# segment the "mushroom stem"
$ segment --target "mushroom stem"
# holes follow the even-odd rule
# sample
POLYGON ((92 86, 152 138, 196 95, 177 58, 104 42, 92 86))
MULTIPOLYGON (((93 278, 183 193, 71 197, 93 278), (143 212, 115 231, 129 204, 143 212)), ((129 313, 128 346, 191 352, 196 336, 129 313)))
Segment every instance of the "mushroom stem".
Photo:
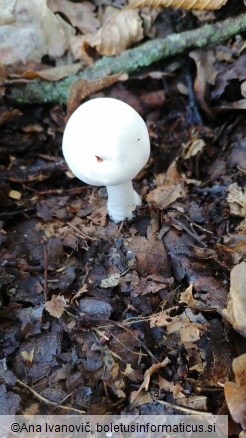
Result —
POLYGON ((127 218, 130 219, 133 217, 133 212, 137 206, 142 204, 141 198, 137 192, 133 188, 132 181, 118 185, 110 186, 106 187, 108 195, 108 201, 107 206, 109 215, 113 221, 118 222, 122 221, 127 218))

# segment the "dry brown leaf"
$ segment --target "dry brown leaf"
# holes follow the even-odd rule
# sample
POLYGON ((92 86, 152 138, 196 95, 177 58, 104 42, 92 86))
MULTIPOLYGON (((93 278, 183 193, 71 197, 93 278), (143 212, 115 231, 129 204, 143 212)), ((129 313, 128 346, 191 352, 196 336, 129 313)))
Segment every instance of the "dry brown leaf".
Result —
POLYGON ((213 114, 211 109, 207 100, 209 85, 214 85, 216 78, 218 74, 218 66, 216 69, 217 54, 215 49, 211 49, 205 50, 201 49, 197 49, 190 52, 189 55, 194 61, 196 64, 196 76, 194 82, 194 91, 198 102, 203 111, 208 114, 208 116, 212 118, 213 114))
POLYGON ((1 126, 7 123, 11 120, 17 118, 21 115, 22 115, 21 111, 17 109, 9 109, 7 110, 3 105, 0 111, 0 126, 1 126))
POLYGON ((143 38, 143 32, 142 21, 137 10, 123 10, 119 12, 114 8, 109 7, 110 15, 107 19, 106 17, 103 25, 95 35, 88 35, 87 39, 87 43, 96 49, 99 54, 110 56, 118 55, 125 50, 131 45, 139 41, 143 38))
POLYGON ((48 55, 52 57, 58 57, 63 55, 65 50, 69 48, 70 40, 70 36, 74 34, 75 30, 59 16, 54 14, 48 7, 45 0, 35 0, 35 3, 28 0, 20 0, 13 2, 6 17, 3 6, 7 2, 2 0, 0 3, 0 22, 5 25, 0 26, 0 54, 1 62, 8 65, 19 61, 25 63, 30 60, 31 61, 39 62, 44 55, 48 55), (11 23, 8 17, 11 17, 11 23))
POLYGON ((234 359, 232 365, 236 383, 242 386, 245 386, 246 388, 246 353, 245 353, 234 359))
POLYGON ((115 287, 118 286, 120 279, 120 274, 118 273, 113 273, 115 274, 111 274, 108 278, 102 280, 100 284, 100 287, 105 288, 115 287))
POLYGON ((0 61, 0 84, 1 84, 6 80, 8 75, 7 72, 5 65, 0 61))
POLYGON ((193 59, 196 64, 198 78, 196 78, 196 82, 199 78, 200 84, 200 89, 204 94, 205 90, 206 84, 214 85, 217 76, 219 72, 215 65, 218 57, 217 58, 216 48, 210 48, 206 50, 200 49, 193 50, 189 53, 189 57, 193 59))
POLYGON ((169 381, 162 377, 163 376, 158 375, 158 383, 159 389, 164 391, 167 392, 171 392, 172 386, 173 388, 173 383, 169 381))
POLYGON ((183 144, 182 155, 185 158, 183 159, 188 159, 198 154, 198 152, 202 152, 205 145, 205 144, 204 140, 200 139, 194 139, 188 142, 184 145, 183 144))
POLYGON ((236 382, 226 382, 224 386, 225 397, 230 412, 232 417, 236 423, 240 423, 245 429, 246 425, 246 353, 233 360, 233 364, 232 365, 235 376, 236 382))
POLYGON ((102 89, 110 86, 116 82, 120 80, 125 80, 128 78, 128 74, 119 73, 112 75, 108 76, 92 81, 88 81, 82 78, 75 80, 72 84, 69 91, 69 95, 67 101, 67 117, 68 119, 71 115, 77 108, 80 104, 82 100, 89 96, 93 93, 102 89))
POLYGON ((22 193, 16 190, 10 190, 8 194, 8 196, 12 199, 16 200, 20 200, 22 196, 22 193))
POLYGON ((246 191, 239 187, 237 183, 234 183, 229 186, 227 200, 229 204, 231 213, 232 214, 246 218, 246 191))
POLYGON ((144 375, 144 379, 142 383, 137 391, 131 394, 131 403, 135 402, 134 401, 139 395, 143 390, 147 391, 149 386, 151 376, 154 373, 160 368, 164 367, 170 362, 168 358, 167 357, 160 363, 153 364, 150 368, 149 368, 145 371, 144 375))
POLYGON ((32 350, 28 352, 29 351, 21 351, 21 355, 23 359, 28 365, 29 366, 31 366, 33 361, 34 353, 35 349, 33 348, 32 350))
POLYGON ((43 70, 37 71, 26 71, 23 75, 24 78, 29 79, 41 78, 46 80, 49 81, 57 81, 66 77, 76 74, 82 67, 82 63, 79 62, 77 63, 67 65, 63 65, 43 70))
POLYGON ((131 406, 133 407, 137 407, 139 406, 153 403, 153 399, 150 393, 151 392, 142 392, 139 394, 138 395, 137 391, 132 391, 130 395, 131 406))
POLYGON ((24 415, 38 415, 39 409, 40 407, 38 402, 34 402, 36 403, 33 403, 26 408, 24 409, 23 414, 24 415))
POLYGON ((165 209, 175 202, 177 199, 185 197, 185 191, 183 186, 181 183, 177 184, 166 182, 166 184, 162 186, 158 187, 150 192, 149 193, 146 198, 147 202, 156 204, 158 208, 162 210, 165 209))
POLYGON ((245 337, 246 337, 246 285, 245 281, 246 275, 246 262, 242 261, 231 270, 230 279, 230 291, 228 304, 226 309, 223 309, 223 314, 230 322, 235 330, 245 337))
POLYGON ((136 383, 137 382, 141 381, 143 377, 142 371, 139 369, 133 369, 130 363, 127 363, 125 369, 122 373, 123 374, 130 380, 136 383))
MULTIPOLYGON (((242 229, 242 232, 232 233, 223 237, 224 244, 217 243, 215 246, 217 251, 218 250, 223 256, 225 254, 232 258, 233 265, 235 265, 239 263, 244 259, 246 259, 246 229, 242 229)), ((244 221, 240 223, 240 228, 244 221)))
POLYGON ((185 290, 185 291, 180 294, 180 300, 181 304, 183 302, 187 304, 187 306, 191 308, 191 309, 196 307, 196 301, 193 296, 192 289, 193 291, 193 286, 191 283, 185 290))
POLYGON ((100 25, 99 20, 95 16, 95 5, 88 1, 84 1, 80 3, 75 3, 70 1, 64 0, 48 0, 48 5, 52 10, 54 12, 62 12, 69 20, 73 26, 78 28, 83 34, 96 32, 100 25))
POLYGON ((177 161, 175 160, 171 162, 165 173, 160 173, 156 175, 156 182, 157 186, 161 186, 165 184, 167 181, 171 183, 177 183, 182 182, 182 177, 177 168, 177 161))
POLYGON ((180 337, 181 342, 186 344, 191 343, 195 343, 200 339, 201 335, 206 328, 206 320, 200 313, 196 314, 190 309, 188 307, 181 315, 177 315, 172 317, 171 314, 176 307, 164 310, 156 314, 150 315, 150 327, 166 327, 166 334, 178 333, 180 337))
POLYGON ((65 300, 63 296, 57 296, 53 295, 51 300, 46 302, 45 304, 45 308, 48 313, 53 316, 57 318, 60 318, 64 311, 65 306, 66 304, 65 300))
MULTIPOLYGON (((137 271, 140 276, 143 277, 151 276, 153 281, 157 280, 160 287, 168 279, 170 280, 171 275, 169 259, 165 248, 163 244, 162 240, 157 237, 157 223, 155 219, 156 218, 152 218, 151 223, 147 230, 147 238, 143 236, 135 236, 129 239, 129 245, 127 241, 125 243, 128 253, 135 257, 137 264, 137 271), (162 277, 162 281, 160 284, 160 279, 162 277), (159 279, 158 276, 161 276, 159 279)), ((158 289, 158 285, 151 284, 154 289, 158 289)), ((135 282, 139 283, 139 278, 137 278, 135 282)), ((131 276, 131 282, 133 279, 131 276)), ((141 281, 140 284, 141 287, 141 281)))
MULTIPOLYGON (((136 271, 121 277, 120 283, 121 289, 129 289, 129 283, 131 284, 131 288, 136 292, 134 293, 142 295, 154 294, 158 292, 162 289, 169 287, 170 288, 173 283, 173 277, 165 278, 161 275, 149 275, 145 277, 140 277, 136 271)), ((147 262, 146 266, 147 270, 153 269, 151 267, 152 258, 154 263, 156 259, 151 254, 147 257, 150 263, 147 262)), ((141 260, 141 256, 138 260, 138 271, 143 270, 144 266, 142 263, 140 269, 139 268, 139 261, 141 260)), ((145 259, 146 257, 146 251, 145 253, 145 259)), ((158 264, 158 258, 157 261, 158 264)))
POLYGON ((246 425, 246 387, 241 387, 235 383, 233 382, 226 382, 224 388, 225 396, 228 407, 231 415, 235 422, 240 424, 245 427, 246 425))
POLYGON ((188 10, 192 9, 201 10, 215 10, 220 8, 227 3, 227 0, 129 0, 129 6, 137 8, 150 7, 160 8, 161 7, 182 8, 188 10))
POLYGON ((70 39, 70 49, 73 56, 75 60, 79 60, 84 63, 82 64, 89 65, 93 65, 94 61, 93 57, 88 54, 87 52, 88 46, 87 39, 86 35, 77 34, 79 35, 71 36, 70 39))

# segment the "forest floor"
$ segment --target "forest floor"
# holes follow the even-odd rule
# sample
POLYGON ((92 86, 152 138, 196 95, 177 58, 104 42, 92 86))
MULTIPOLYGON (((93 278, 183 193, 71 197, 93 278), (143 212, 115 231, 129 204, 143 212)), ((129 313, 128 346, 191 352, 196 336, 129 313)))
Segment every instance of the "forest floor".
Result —
MULTIPOLYGON (((107 217, 105 191, 82 183, 69 172, 62 155, 61 147, 66 115, 65 105, 21 105, 6 102, 1 108, 0 241, 0 384, 0 413, 61 414, 68 411, 92 414, 166 414, 199 411, 226 415, 230 412, 237 423, 245 424, 246 383, 232 367, 233 359, 241 357, 241 369, 246 369, 245 315, 246 241, 246 140, 245 105, 246 55, 244 38, 239 36, 214 47, 193 50, 132 73, 126 81, 117 83, 101 91, 99 95, 118 98, 132 105, 146 121, 151 139, 151 156, 149 162, 133 182, 144 200, 132 220, 117 224, 107 217), (234 407, 241 400, 241 411, 234 407), (238 395, 235 401, 235 387, 238 395)), ((173 29, 200 26, 197 17, 172 11, 163 13, 161 22, 173 29)), ((243 6, 235 11, 229 6, 216 13, 215 19, 224 19, 243 10, 243 6)), ((231 420, 230 434, 238 434, 241 427, 231 420)))

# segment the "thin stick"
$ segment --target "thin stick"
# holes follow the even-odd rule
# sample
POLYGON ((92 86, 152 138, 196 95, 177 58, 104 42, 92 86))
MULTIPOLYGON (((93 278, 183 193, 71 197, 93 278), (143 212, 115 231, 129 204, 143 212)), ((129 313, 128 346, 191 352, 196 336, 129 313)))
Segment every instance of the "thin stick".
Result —
POLYGON ((92 241, 96 241, 99 239, 95 238, 94 238, 88 235, 81 230, 80 230, 75 226, 71 223, 69 222, 67 222, 67 225, 74 229, 78 235, 84 239, 87 239, 92 241))
MULTIPOLYGON (((25 384, 25 383, 18 379, 16 379, 16 382, 21 386, 27 389, 38 399, 46 404, 48 404, 65 410, 73 412, 76 412, 80 414, 84 414, 85 412, 72 407, 68 407, 49 400, 42 396, 29 386, 25 384)), ((64 400, 65 400, 68 398, 66 397, 64 400)))
POLYGON ((213 415, 212 413, 204 412, 187 408, 177 405, 161 400, 154 398, 154 401, 165 406, 185 413, 189 415, 194 415, 209 416, 213 415))
POLYGON ((47 247, 45 243, 44 246, 44 293, 45 303, 48 299, 48 260, 47 247))

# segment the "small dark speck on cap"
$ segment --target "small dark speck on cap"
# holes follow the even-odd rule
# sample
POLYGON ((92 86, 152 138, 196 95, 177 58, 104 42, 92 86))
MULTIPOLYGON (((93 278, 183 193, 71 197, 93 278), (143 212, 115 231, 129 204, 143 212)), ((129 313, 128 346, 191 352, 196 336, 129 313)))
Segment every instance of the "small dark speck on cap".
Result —
POLYGON ((97 156, 95 156, 98 162, 102 162, 103 161, 103 157, 102 159, 101 157, 96 155, 97 156))

